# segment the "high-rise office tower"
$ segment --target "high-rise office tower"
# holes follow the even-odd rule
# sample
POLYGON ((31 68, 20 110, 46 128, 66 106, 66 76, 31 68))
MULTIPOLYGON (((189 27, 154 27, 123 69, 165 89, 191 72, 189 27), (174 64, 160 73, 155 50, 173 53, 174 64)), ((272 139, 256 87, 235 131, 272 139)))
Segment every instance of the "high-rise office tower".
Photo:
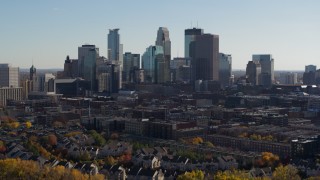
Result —
POLYGON ((260 85, 261 68, 261 66, 259 62, 255 61, 249 61, 246 68, 246 75, 249 82, 250 83, 253 85, 260 85))
POLYGON ((78 67, 80 77, 84 78, 85 80, 90 81, 90 89, 91 91, 95 91, 97 87, 96 86, 96 61, 99 56, 99 48, 98 48, 94 45, 83 45, 80 47, 78 47, 78 67))
POLYGON ((0 64, 0 87, 19 87, 19 67, 12 67, 11 65, 7 64, 0 64))
POLYGON ((133 54, 130 52, 126 52, 123 57, 123 80, 127 82, 132 82, 133 80, 135 70, 141 69, 140 68, 140 54, 133 54))
POLYGON ((78 77, 78 60, 76 59, 70 59, 68 55, 65 61, 64 66, 63 77, 66 78, 74 78, 78 77))
POLYGON ((280 73, 279 78, 280 85, 281 84, 292 85, 297 84, 297 73, 290 72, 286 72, 284 73, 280 73))
POLYGON ((274 60, 271 54, 259 54, 255 55, 252 55, 252 60, 255 62, 259 62, 261 65, 261 85, 266 87, 270 87, 274 81, 274 60))
POLYGON ((315 83, 316 85, 320 85, 320 69, 318 69, 317 71, 316 69, 315 76, 315 83))
POLYGON ((204 35, 200 35, 196 36, 196 40, 190 44, 190 55, 192 59, 191 61, 192 71, 192 83, 193 83, 197 80, 211 80, 218 81, 219 79, 219 37, 218 35, 208 34, 202 34, 204 35))
POLYGON ((51 73, 46 73, 38 76, 39 84, 38 82, 39 86, 39 91, 44 92, 52 92, 55 90, 51 87, 53 86, 49 83, 52 82, 49 80, 54 80, 56 77, 51 73))
POLYGON ((28 88, 28 92, 39 91, 39 83, 37 73, 37 71, 36 69, 33 64, 30 68, 29 74, 30 78, 30 80, 28 88))
POLYGON ((120 40, 119 29, 109 29, 108 40, 108 59, 112 60, 116 60, 118 61, 123 60, 119 58, 122 56, 122 52, 120 52, 121 48, 120 47, 120 40))
POLYGON ((18 101, 23 99, 22 96, 22 87, 0 87, 0 106, 2 107, 7 105, 7 101, 8 99, 13 100, 18 100, 18 101))
POLYGON ((164 57, 163 62, 161 62, 159 61, 158 65, 159 63, 158 70, 159 68, 159 82, 164 82, 171 81, 170 74, 170 69, 171 51, 171 42, 169 36, 169 32, 167 28, 165 27, 159 27, 155 44, 157 46, 162 46, 163 50, 163 53, 164 57), (160 80, 160 79, 164 79, 162 80, 160 80))
POLYGON ((224 88, 230 85, 230 79, 232 71, 232 56, 228 54, 220 53, 219 54, 219 80, 222 88, 224 88))
POLYGON ((35 69, 34 65, 32 65, 29 72, 30 74, 30 79, 31 81, 35 79, 33 78, 36 77, 36 67, 35 69))
POLYGON ((160 70, 163 68, 164 60, 164 54, 163 47, 161 46, 149 46, 146 50, 142 57, 142 67, 144 70, 145 82, 150 83, 162 83, 163 79, 163 77, 159 77, 163 72, 160 70))
POLYGON ((316 68, 318 68, 314 65, 308 65, 306 66, 305 67, 305 72, 303 74, 303 84, 308 85, 312 85, 316 84, 316 68))
POLYGON ((161 46, 163 47, 164 55, 167 56, 171 56, 171 42, 169 36, 169 32, 167 28, 165 27, 159 27, 157 34, 157 37, 155 45, 157 46, 161 46))
POLYGON ((109 29, 108 40, 108 59, 112 61, 116 61, 114 62, 119 65, 120 71, 119 78, 119 88, 123 87, 122 86, 122 80, 123 62, 123 46, 124 45, 120 44, 120 40, 119 29, 109 29))
POLYGON ((316 72, 317 68, 317 66, 315 65, 306 65, 305 68, 305 72, 308 72, 306 73, 311 72, 316 72))
POLYGON ((172 78, 174 82, 183 82, 190 83, 191 70, 190 69, 190 63, 189 58, 185 58, 177 57, 175 59, 174 57, 170 64, 171 74, 172 72, 172 78))
POLYGON ((185 58, 189 58, 191 57, 190 54, 190 47, 191 43, 195 41, 197 35, 202 35, 203 33, 203 29, 193 28, 191 29, 186 29, 185 32, 185 50, 184 48, 185 54, 185 58))
POLYGON ((97 76, 96 78, 98 82, 98 91, 101 92, 105 92, 109 94, 112 93, 117 93, 119 90, 119 85, 118 87, 119 79, 119 65, 114 61, 110 61, 104 57, 99 57, 97 60, 96 75, 97 76))

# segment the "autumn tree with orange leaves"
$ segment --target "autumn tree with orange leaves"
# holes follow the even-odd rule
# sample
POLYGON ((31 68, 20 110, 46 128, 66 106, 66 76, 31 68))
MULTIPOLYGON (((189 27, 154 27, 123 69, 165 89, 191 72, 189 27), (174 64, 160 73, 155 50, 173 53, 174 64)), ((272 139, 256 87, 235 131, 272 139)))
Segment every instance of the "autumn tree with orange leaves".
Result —
POLYGON ((58 166, 54 167, 48 166, 40 167, 38 163, 34 161, 15 159, 3 159, 5 160, 0 160, 0 179, 19 179, 23 180, 34 179, 50 179, 48 180, 58 179, 65 180, 70 179, 93 180, 91 179, 99 180, 103 180, 104 176, 100 174, 94 175, 92 175, 84 174, 77 170, 65 168, 64 166, 58 166))

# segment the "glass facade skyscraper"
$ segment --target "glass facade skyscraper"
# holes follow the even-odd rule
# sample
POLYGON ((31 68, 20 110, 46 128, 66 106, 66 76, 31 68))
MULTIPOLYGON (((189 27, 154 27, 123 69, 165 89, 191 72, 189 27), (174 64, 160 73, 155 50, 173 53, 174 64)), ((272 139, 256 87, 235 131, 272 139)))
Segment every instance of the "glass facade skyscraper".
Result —
POLYGON ((165 27, 159 27, 158 31, 157 33, 156 46, 161 46, 163 49, 163 53, 164 59, 160 61, 160 59, 157 64, 156 63, 158 70, 158 83, 166 82, 171 81, 170 70, 171 52, 171 42, 169 36, 169 32, 167 28, 165 27))
POLYGON ((119 64, 119 88, 123 87, 122 86, 122 80, 123 62, 123 46, 124 45, 120 44, 120 40, 119 29, 109 29, 108 40, 108 58, 110 61, 114 61, 118 66, 119 64))
POLYGON ((145 75, 145 81, 149 83, 158 83, 158 70, 159 68, 157 63, 160 62, 162 62, 164 59, 163 53, 164 55, 163 47, 161 46, 149 46, 146 50, 142 57, 142 68, 144 69, 145 75))
POLYGON ((246 67, 246 76, 248 81, 253 85, 260 85, 261 68, 261 66, 259 62, 255 61, 249 61, 246 67))
MULTIPOLYGON (((109 29, 108 40, 108 59, 111 60, 119 60, 120 50, 120 40, 119 29, 109 29)), ((122 52, 121 53, 122 55, 122 52)))
POLYGON ((228 54, 220 53, 219 54, 219 80, 222 88, 229 86, 230 79, 232 71, 232 56, 228 54))
POLYGON ((252 55, 252 60, 255 62, 259 62, 261 66, 261 76, 260 81, 261 79, 261 84, 259 85, 262 85, 266 87, 270 87, 274 81, 274 60, 271 54, 258 54, 256 55, 252 55))
POLYGON ((189 58, 191 57, 190 54, 190 44, 194 41, 195 41, 196 36, 198 35, 202 35, 203 33, 203 29, 193 28, 191 29, 186 29, 185 32, 185 48, 184 46, 185 54, 185 58, 189 58))
POLYGON ((78 61, 79 73, 81 77, 88 81, 90 81, 90 90, 92 91, 96 90, 97 86, 96 85, 96 61, 99 56, 99 49, 93 45, 83 45, 80 47, 78 47, 78 61), (81 75, 80 73, 81 71, 81 75))
POLYGON ((140 67, 140 54, 133 54, 130 52, 126 52, 123 57, 124 57, 123 64, 123 80, 128 82, 133 80, 133 77, 134 71, 139 69, 140 67))

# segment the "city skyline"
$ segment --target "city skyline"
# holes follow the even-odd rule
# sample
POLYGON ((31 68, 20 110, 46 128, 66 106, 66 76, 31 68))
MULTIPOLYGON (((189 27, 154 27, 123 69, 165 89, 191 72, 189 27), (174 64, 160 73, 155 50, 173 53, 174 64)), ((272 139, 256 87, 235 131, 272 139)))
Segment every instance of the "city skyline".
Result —
POLYGON ((73 59, 77 57, 77 47, 87 43, 96 45, 100 51, 100 55, 107 57, 107 39, 108 29, 120 28, 119 32, 123 46, 123 53, 128 52, 137 53, 142 55, 146 48, 154 44, 154 40, 157 36, 158 27, 167 27, 170 34, 171 46, 171 59, 184 56, 184 30, 193 27, 204 29, 204 33, 218 34, 220 38, 220 52, 232 55, 233 62, 232 69, 245 69, 247 63, 251 58, 252 54, 272 54, 275 60, 275 70, 303 70, 306 65, 312 64, 316 65, 320 58, 317 52, 317 43, 320 39, 316 32, 320 31, 320 13, 316 10, 320 3, 314 0, 307 3, 296 1, 276 1, 260 2, 246 1, 242 2, 230 1, 225 2, 219 1, 191 1, 187 3, 164 1, 168 5, 160 6, 164 3, 143 1, 122 3, 125 1, 107 2, 98 1, 89 4, 84 1, 72 1, 65 2, 63 1, 30 3, 13 1, 3 2, 0 8, 0 19, 3 25, 0 39, 2 40, 0 58, 0 63, 7 63, 24 68, 29 68, 33 64, 38 68, 62 68, 66 55, 73 59), (126 14, 126 10, 133 11, 126 14), (193 11, 195 4, 197 8, 193 11))

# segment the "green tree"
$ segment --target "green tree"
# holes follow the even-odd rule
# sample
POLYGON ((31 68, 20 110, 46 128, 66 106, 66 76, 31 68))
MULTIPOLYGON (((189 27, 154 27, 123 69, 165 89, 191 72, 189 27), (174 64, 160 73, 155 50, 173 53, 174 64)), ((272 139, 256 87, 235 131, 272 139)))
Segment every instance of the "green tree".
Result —
POLYGON ((207 141, 205 142, 204 143, 204 144, 206 147, 213 148, 214 146, 211 142, 207 141))
POLYGON ((102 146, 106 144, 106 140, 105 139, 102 135, 98 133, 94 130, 90 130, 92 131, 89 131, 89 133, 93 138, 95 140, 95 144, 98 146, 102 146))

